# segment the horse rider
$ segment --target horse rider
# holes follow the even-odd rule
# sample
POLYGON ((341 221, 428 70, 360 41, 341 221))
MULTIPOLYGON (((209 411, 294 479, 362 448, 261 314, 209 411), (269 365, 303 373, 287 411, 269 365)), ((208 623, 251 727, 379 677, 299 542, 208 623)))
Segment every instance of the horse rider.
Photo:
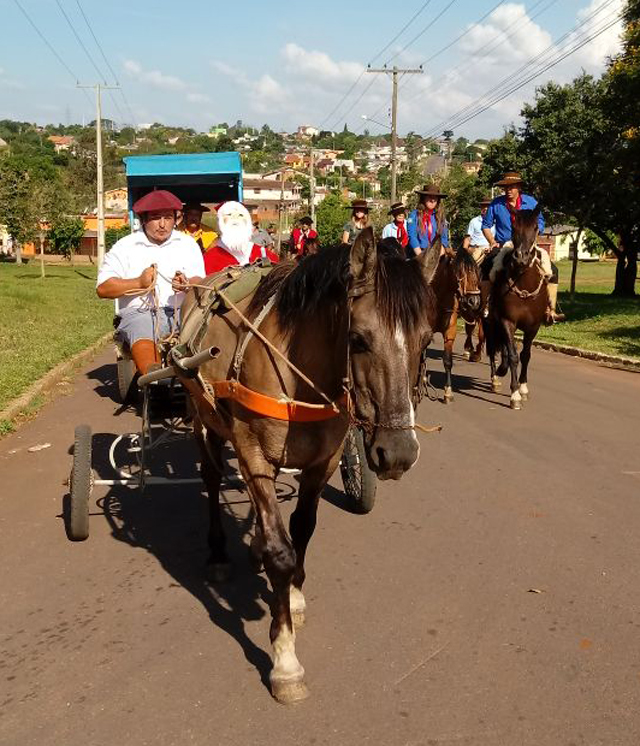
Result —
POLYGON ((388 238, 392 238, 396 239, 405 252, 408 245, 409 239, 406 227, 406 208, 402 202, 397 202, 391 205, 388 215, 393 216, 393 220, 384 227, 382 233, 382 239, 388 238))
POLYGON ((191 236, 199 245, 204 255, 213 245, 218 237, 217 233, 202 223, 202 217, 204 212, 211 212, 209 208, 197 202, 188 202, 184 204, 183 213, 183 219, 180 228, 183 232, 191 236))
POLYGON ((409 240, 409 248, 406 254, 410 257, 420 255, 424 250, 430 248, 436 237, 440 236, 442 247, 448 250, 449 244, 448 226, 444 216, 444 206, 442 201, 447 195, 441 192, 435 184, 426 184, 420 189, 414 190, 418 197, 418 206, 410 213, 407 223, 407 229, 409 240))
MULTIPOLYGON (((533 210, 538 204, 534 197, 523 192, 523 181, 519 172, 506 172, 495 185, 503 188, 504 194, 492 200, 483 218, 482 229, 485 237, 490 245, 490 251, 482 266, 482 279, 481 283, 483 300, 488 297, 492 285, 491 270, 500 252, 508 252, 512 247, 512 233, 516 213, 522 209, 533 210), (490 231, 495 226, 495 235, 490 231)), ((564 315, 556 313, 558 286, 558 270, 556 265, 551 262, 549 255, 545 250, 537 249, 542 271, 547 280, 548 308, 546 323, 551 324, 564 319, 564 315)), ((545 223, 541 211, 538 217, 539 234, 543 234, 545 223)))
POLYGON ((308 253, 308 242, 317 239, 318 235, 313 228, 313 222, 310 216, 305 216, 299 220, 299 227, 294 228, 291 235, 290 245, 289 250, 292 255, 296 257, 300 257, 304 256, 308 253))
POLYGON ((350 220, 343 226, 342 243, 352 245, 357 237, 363 229, 369 226, 369 207, 367 201, 363 199, 356 199, 351 203, 352 213, 350 220))
POLYGON ((253 243, 262 246, 269 248, 273 248, 274 244, 274 240, 267 230, 260 227, 259 216, 256 211, 252 216, 252 224, 253 228, 252 239, 253 243))
POLYGON ((118 333, 130 348, 132 357, 139 372, 144 375, 159 360, 158 341, 173 331, 180 320, 176 317, 190 283, 199 283, 205 272, 203 257, 198 243, 190 236, 175 229, 177 214, 182 208, 182 202, 168 190, 157 190, 149 193, 135 202, 132 208, 141 221, 141 229, 120 239, 106 255, 98 273, 96 292, 99 297, 118 300, 118 333))
POLYGON ((268 259, 275 263, 279 261, 279 257, 267 247, 257 244, 252 240, 253 230, 251 217, 246 207, 241 203, 234 201, 227 201, 218 208, 218 223, 220 231, 220 236, 214 245, 204 256, 204 264, 207 275, 218 272, 230 266, 243 266, 254 262, 262 258, 268 259))
MULTIPOLYGON (((469 223, 466 234, 463 240, 463 248, 467 250, 472 256, 479 266, 484 259, 486 254, 491 250, 490 244, 482 230, 482 221, 492 200, 490 196, 482 199, 479 204, 480 209, 480 213, 472 219, 469 223)), ((495 234, 495 228, 491 227, 493 237, 495 234)))

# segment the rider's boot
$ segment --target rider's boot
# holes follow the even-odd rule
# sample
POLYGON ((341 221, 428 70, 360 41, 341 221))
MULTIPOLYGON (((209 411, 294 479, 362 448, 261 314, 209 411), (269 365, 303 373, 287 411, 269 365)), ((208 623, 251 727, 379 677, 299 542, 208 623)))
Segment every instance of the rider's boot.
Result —
POLYGON ((546 325, 550 325, 565 320, 565 315, 556 311, 558 288, 558 283, 547 283, 548 301, 548 306, 545 321, 546 325))
POLYGON ((488 315, 489 298, 492 284, 490 280, 481 280, 480 282, 481 302, 482 316, 486 318, 488 315))
POLYGON ((131 355, 136 365, 138 372, 143 375, 150 371, 152 366, 159 364, 160 360, 157 348, 154 342, 148 339, 142 339, 135 342, 131 348, 131 355))

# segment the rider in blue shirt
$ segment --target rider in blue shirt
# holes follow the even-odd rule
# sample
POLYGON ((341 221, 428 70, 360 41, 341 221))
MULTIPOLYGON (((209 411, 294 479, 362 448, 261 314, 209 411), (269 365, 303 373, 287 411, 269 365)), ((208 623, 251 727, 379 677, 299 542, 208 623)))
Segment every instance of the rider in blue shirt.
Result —
POLYGON ((434 184, 427 184, 421 189, 414 190, 419 196, 418 207, 411 212, 407 221, 407 231, 409 239, 409 244, 407 252, 408 257, 421 254, 424 249, 430 248, 437 235, 440 235, 442 247, 449 248, 448 225, 440 208, 441 202, 447 195, 440 192, 434 184))
MULTIPOLYGON (((501 180, 494 185, 504 188, 504 195, 498 197, 493 200, 483 218, 482 225, 483 233, 490 245, 491 250, 482 265, 482 273, 483 297, 490 288, 489 274, 494 260, 504 244, 512 240, 512 227, 515 213, 522 209, 527 210, 533 209, 539 204, 535 198, 522 192, 523 180, 518 172, 506 172, 501 180), (495 228, 495 237, 491 232, 495 228)), ((556 265, 551 263, 552 273, 547 285, 549 300, 549 309, 548 318, 549 324, 561 320, 565 317, 556 312, 556 307, 558 287, 558 270, 556 265)), ((538 217, 539 234, 543 233, 545 224, 542 212, 538 217)))

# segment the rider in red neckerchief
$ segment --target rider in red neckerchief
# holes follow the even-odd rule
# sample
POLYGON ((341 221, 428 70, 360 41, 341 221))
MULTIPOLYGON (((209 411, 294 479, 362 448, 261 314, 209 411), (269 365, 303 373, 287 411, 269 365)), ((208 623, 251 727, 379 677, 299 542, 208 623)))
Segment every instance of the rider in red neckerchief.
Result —
POLYGON ((393 221, 388 223, 383 229, 382 234, 382 238, 395 238, 399 243, 405 250, 409 242, 409 238, 406 228, 406 208, 402 202, 397 202, 391 205, 388 215, 393 216, 393 221))
POLYGON ((308 253, 307 246, 307 241, 317 239, 318 235, 316 231, 312 228, 313 223, 310 217, 306 216, 299 221, 300 227, 294 228, 291 235, 290 248, 290 253, 295 256, 300 257, 304 256, 308 253))
POLYGON ((250 264, 262 258, 266 258, 275 263, 279 261, 279 257, 274 252, 267 248, 253 243, 251 239, 253 229, 250 215, 246 207, 239 202, 229 201, 221 205, 217 212, 220 236, 213 246, 204 255, 204 262, 207 275, 213 274, 222 270, 229 266, 250 264))

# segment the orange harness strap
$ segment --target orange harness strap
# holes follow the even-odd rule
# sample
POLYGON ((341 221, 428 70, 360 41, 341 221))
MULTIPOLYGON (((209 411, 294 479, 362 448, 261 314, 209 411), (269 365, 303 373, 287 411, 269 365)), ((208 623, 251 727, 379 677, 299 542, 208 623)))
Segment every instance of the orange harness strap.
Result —
MULTIPOLYGON (((237 402, 247 409, 260 415, 283 421, 298 422, 315 422, 327 420, 340 415, 336 408, 328 405, 318 405, 292 400, 278 399, 253 391, 236 381, 226 380, 211 383, 215 397, 223 399, 231 399, 237 402)), ((337 404, 347 404, 344 396, 337 404)))

